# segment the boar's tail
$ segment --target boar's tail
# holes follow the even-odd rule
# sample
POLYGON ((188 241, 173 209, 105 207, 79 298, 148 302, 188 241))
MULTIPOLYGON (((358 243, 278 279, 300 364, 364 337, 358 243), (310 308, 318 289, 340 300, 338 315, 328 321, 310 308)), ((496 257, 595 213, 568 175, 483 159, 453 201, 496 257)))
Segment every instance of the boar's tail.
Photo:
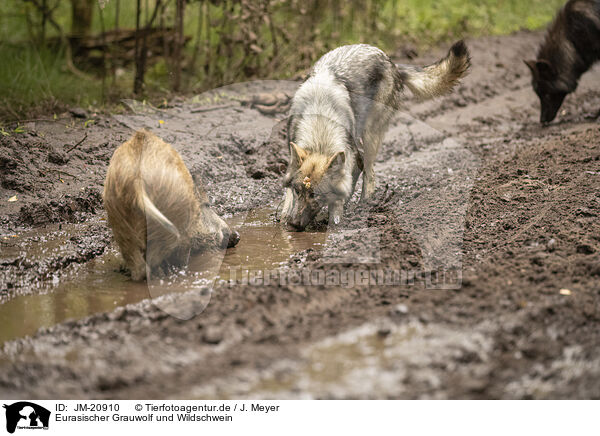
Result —
POLYGON ((163 214, 154 204, 148 196, 142 185, 141 190, 141 195, 142 205, 146 215, 147 219, 149 218, 158 223, 166 230, 171 233, 179 240, 180 234, 178 230, 172 222, 166 217, 163 214))

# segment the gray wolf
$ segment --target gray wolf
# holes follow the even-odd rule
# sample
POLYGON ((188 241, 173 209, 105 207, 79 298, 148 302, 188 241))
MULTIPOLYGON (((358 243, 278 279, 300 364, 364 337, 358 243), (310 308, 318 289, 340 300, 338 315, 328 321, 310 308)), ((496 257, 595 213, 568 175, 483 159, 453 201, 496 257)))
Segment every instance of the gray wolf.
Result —
POLYGON ((576 90, 580 78, 594 63, 600 59, 600 0, 569 0, 559 12, 548 28, 545 39, 539 48, 536 60, 529 60, 525 61, 532 74, 532 85, 541 103, 540 123, 550 123, 554 119, 566 96, 576 90))
POLYGON ((363 44, 343 46, 327 53, 317 61, 306 80, 294 95, 288 120, 288 144, 291 157, 284 180, 284 197, 282 203, 281 220, 301 232, 313 219, 327 205, 330 225, 339 225, 345 204, 351 198, 361 172, 363 176, 361 201, 369 200, 375 190, 374 162, 393 114, 399 107, 403 90, 407 88, 419 99, 424 100, 449 93, 466 74, 470 64, 469 52, 462 40, 452 46, 446 57, 434 64, 423 68, 403 65, 395 65, 383 51, 373 46, 363 44))
POLYGON ((239 240, 238 232, 232 232, 228 226, 210 207, 207 196, 201 185, 196 185, 181 157, 174 148, 150 132, 141 130, 135 133, 130 139, 115 150, 109 165, 104 186, 103 199, 110 227, 133 280, 142 280, 146 277, 147 267, 151 270, 168 265, 182 266, 188 261, 190 251, 210 247, 234 246, 239 240))

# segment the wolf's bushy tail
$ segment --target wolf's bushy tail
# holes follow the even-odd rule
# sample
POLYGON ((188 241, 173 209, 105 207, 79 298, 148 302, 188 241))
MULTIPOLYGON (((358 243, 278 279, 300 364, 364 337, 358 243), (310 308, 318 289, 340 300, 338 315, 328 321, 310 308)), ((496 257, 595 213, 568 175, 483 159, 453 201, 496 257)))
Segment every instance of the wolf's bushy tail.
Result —
POLYGON ((403 83, 419 100, 425 100, 449 93, 459 82, 466 74, 471 64, 469 52, 465 43, 462 40, 455 43, 448 52, 447 56, 434 64, 422 68, 404 65, 397 65, 399 71, 402 77, 403 83))

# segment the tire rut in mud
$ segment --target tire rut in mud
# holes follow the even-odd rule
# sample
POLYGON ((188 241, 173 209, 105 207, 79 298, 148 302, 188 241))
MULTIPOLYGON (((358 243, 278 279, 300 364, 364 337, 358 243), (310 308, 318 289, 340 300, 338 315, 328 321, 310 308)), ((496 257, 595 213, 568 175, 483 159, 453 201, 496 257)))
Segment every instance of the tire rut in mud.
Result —
MULTIPOLYGON (((600 290, 600 230, 597 217, 600 212, 600 130, 593 116, 600 105, 597 69, 586 74, 579 90, 566 101, 558 122, 543 130, 537 123, 537 103, 521 60, 534 51, 541 34, 521 33, 509 36, 482 38, 470 42, 474 64, 471 76, 452 95, 435 102, 406 106, 418 122, 403 113, 387 138, 379 160, 379 187, 375 200, 365 208, 354 206, 344 225, 348 226, 332 255, 357 248, 356 235, 379 235, 379 264, 397 270, 423 269, 428 260, 420 234, 410 227, 420 215, 424 225, 445 213, 444 204, 465 205, 462 230, 451 227, 442 236, 454 237, 459 230, 462 287, 454 290, 425 291, 419 278, 412 286, 353 286, 341 287, 285 285, 217 287, 205 312, 185 323, 167 316, 148 301, 41 331, 35 336, 5 344, 1 355, 0 391, 4 396, 128 398, 194 396, 235 396, 363 398, 592 398, 600 392, 600 370, 598 302, 600 290), (376 373, 356 371, 363 379, 321 380, 317 391, 305 390, 312 350, 324 341, 343 341, 343 332, 375 326, 377 344, 394 350, 401 346, 388 341, 409 325, 415 332, 406 345, 414 353, 409 356, 398 350, 397 362, 375 363, 376 373), (280 376, 286 383, 256 386, 255 379, 275 380, 280 376), (442 192, 446 183, 458 189, 428 199, 427 192, 442 192), (373 389, 352 390, 358 382, 373 389), (472 167, 459 166, 470 155, 472 167), (299 378, 285 378, 296 371, 299 378), (424 199, 410 209, 420 195, 424 199)), ((272 149, 263 145, 277 121, 246 108, 224 111, 236 124, 234 138, 220 124, 225 115, 205 112, 200 123, 211 136, 201 157, 183 152, 193 171, 220 182, 207 184, 221 214, 245 210, 278 198, 282 159, 281 134, 272 149), (253 192, 251 201, 230 205, 231 197, 243 198, 246 190, 253 192)), ((283 269, 292 272, 366 269, 365 264, 349 261, 334 265, 326 261, 325 254, 310 250, 294 255, 283 269)), ((352 358, 340 355, 333 361, 352 366, 352 358)), ((415 62, 436 58, 436 52, 415 62)), ((196 126, 183 126, 184 135, 196 126)))

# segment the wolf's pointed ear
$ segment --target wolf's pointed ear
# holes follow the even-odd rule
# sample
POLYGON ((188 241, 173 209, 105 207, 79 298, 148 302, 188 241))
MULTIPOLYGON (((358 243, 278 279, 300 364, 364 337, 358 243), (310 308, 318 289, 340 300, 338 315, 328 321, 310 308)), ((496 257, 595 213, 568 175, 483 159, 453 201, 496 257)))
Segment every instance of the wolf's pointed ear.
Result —
POLYGON ((556 75, 554 67, 547 60, 541 59, 542 60, 537 60, 535 64, 536 65, 536 69, 541 77, 550 79, 555 77, 556 75))
POLYGON ((524 60, 524 62, 530 70, 531 71, 533 75, 537 75, 538 71, 537 73, 536 61, 534 60, 524 60))
POLYGON ((346 154, 342 151, 340 151, 332 156, 329 160, 326 165, 326 169, 336 170, 340 170, 344 168, 346 159, 346 154))
POLYGON ((293 142, 290 141, 290 147, 292 154, 293 157, 300 166, 304 160, 308 155, 307 151, 299 146, 293 142))

